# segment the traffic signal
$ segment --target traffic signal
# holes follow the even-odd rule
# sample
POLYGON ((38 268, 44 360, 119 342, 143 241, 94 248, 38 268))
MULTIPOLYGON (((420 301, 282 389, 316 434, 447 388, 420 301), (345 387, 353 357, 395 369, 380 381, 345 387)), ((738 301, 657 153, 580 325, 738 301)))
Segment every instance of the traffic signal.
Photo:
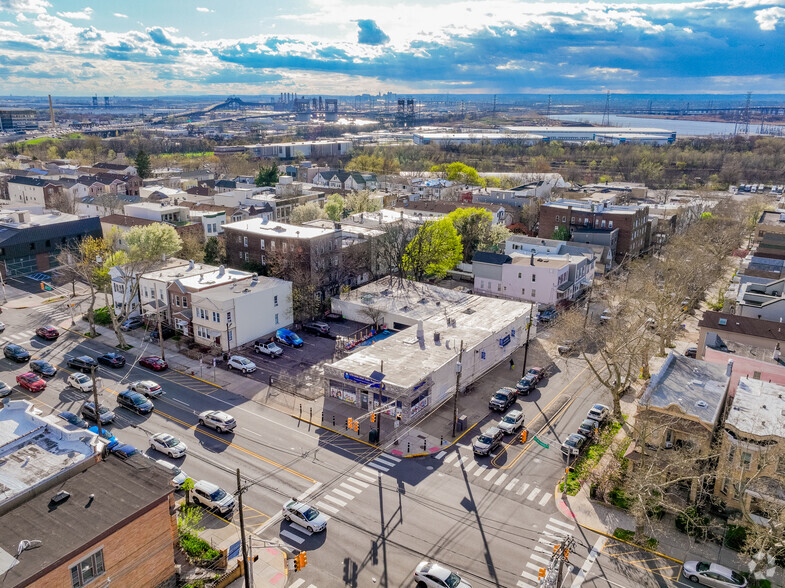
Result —
POLYGON ((568 560, 569 556, 569 549, 565 549, 564 552, 564 559, 567 560, 568 560))
POLYGON ((401 421, 402 419, 402 415, 400 413, 396 413, 396 420, 401 421))
POLYGON ((305 551, 304 551, 294 556, 294 567, 295 571, 299 571, 307 565, 307 556, 305 551))
POLYGON ((300 571, 300 558, 299 554, 293 557, 293 563, 295 572, 296 571, 300 571))
POLYGON ((352 429, 354 428, 353 424, 353 420, 352 418, 348 418, 347 421, 347 427, 348 429, 352 429))
POLYGON ((359 432, 359 421, 355 421, 354 424, 354 430, 357 432, 359 432))
POLYGON ((375 413, 371 413, 370 417, 370 421, 371 423, 375 423, 376 419, 376 417, 375 413))
POLYGON ((561 546, 560 544, 555 544, 553 548, 553 553, 557 553, 559 550, 561 546))
POLYGON ((45 284, 42 280, 40 283, 40 286, 41 290, 45 290, 45 284))
POLYGON ((521 442, 522 444, 526 443, 528 434, 528 432, 525 428, 521 433, 521 442))
POLYGON ((546 574, 546 569, 544 568, 539 568, 538 579, 542 579, 545 578, 546 574))

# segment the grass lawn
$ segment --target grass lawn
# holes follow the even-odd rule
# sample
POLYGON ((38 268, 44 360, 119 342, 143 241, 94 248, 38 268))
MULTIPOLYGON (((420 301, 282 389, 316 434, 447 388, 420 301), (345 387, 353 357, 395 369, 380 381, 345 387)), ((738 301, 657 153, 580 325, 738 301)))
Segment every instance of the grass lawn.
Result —
POLYGON ((560 484, 560 490, 565 491, 565 483, 566 485, 566 493, 571 496, 576 495, 580 489, 581 485, 591 471, 598 463, 612 442, 621 427, 621 423, 613 422, 610 425, 606 426, 600 435, 600 439, 589 447, 577 461, 573 464, 571 472, 567 474, 566 480, 560 484))

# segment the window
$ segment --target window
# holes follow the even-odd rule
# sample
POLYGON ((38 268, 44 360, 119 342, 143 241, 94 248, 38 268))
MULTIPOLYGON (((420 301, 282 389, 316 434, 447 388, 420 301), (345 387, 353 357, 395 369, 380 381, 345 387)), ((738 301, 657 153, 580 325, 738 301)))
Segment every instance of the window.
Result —
POLYGON ((536 274, 532 274, 532 282, 536 282, 536 274))
POLYGON ((248 252, 245 252, 244 255, 244 260, 247 261, 249 260, 249 256, 248 252))
POLYGON ((522 277, 522 275, 519 271, 518 275, 518 279, 521 279, 522 277))
POLYGON ((88 584, 105 572, 102 550, 99 550, 70 568, 71 574, 72 584, 74 588, 79 588, 88 584))
POLYGON ((522 288, 521 291, 521 296, 524 296, 525 294, 525 288, 522 288))
POLYGON ((183 296, 182 299, 182 308, 188 308, 188 300, 186 296, 183 296))
POLYGON ((571 217, 571 223, 574 224, 575 222, 575 217, 571 217))
POLYGON ((750 469, 751 459, 751 454, 747 452, 741 452, 741 467, 743 471, 747 471, 750 469))
POLYGON ((274 297, 274 306, 277 307, 278 305, 278 297, 276 294, 274 297))
POLYGON ((284 242, 282 244, 282 249, 283 253, 287 253, 287 248, 288 250, 287 244, 288 243, 284 242))
POLYGON ((231 311, 227 311, 226 313, 226 317, 227 323, 231 323, 232 322, 232 318, 231 311))
POLYGON ((35 250, 35 244, 36 243, 32 242, 30 244, 30 250, 35 250))
POLYGON ((265 243, 264 239, 261 239, 260 242, 260 246, 261 250, 265 250, 265 243))
POLYGON ((277 313, 275 313, 274 318, 275 320, 275 324, 278 325, 279 323, 279 314, 277 313))
POLYGON ((181 304, 181 299, 179 295, 175 295, 174 297, 174 301, 176 306, 180 306, 181 304))
POLYGON ((244 247, 247 247, 248 245, 248 238, 247 236, 243 236, 243 243, 244 247))
POLYGON ((613 221, 611 220, 608 221, 608 226, 609 228, 613 228, 613 221))
POLYGON ((210 339, 209 330, 203 326, 197 325, 196 328, 196 333, 198 337, 205 339, 210 339))
POLYGON ((228 333, 228 341, 231 342, 233 341, 233 331, 229 330, 228 333))
POLYGON ((531 291, 531 298, 536 298, 536 291, 537 290, 533 289, 531 291))
POLYGON ((264 255, 261 255, 260 258, 260 263, 261 265, 265 265, 265 259, 264 255))
POLYGON ((728 490, 729 480, 727 477, 725 477, 722 484, 721 488, 721 492, 726 495, 728 490))
POLYGON ((562 222, 566 222, 566 216, 562 216, 562 222))
POLYGON ((51 243, 50 240, 46 240, 45 245, 47 247, 51 247, 51 243))
POLYGON ((144 288, 144 297, 147 298, 149 297, 148 289, 146 285, 144 288))
POLYGON ((275 251, 276 247, 275 246, 275 241, 271 241, 270 244, 270 249, 273 251, 275 251))
POLYGON ((201 308, 195 308, 194 310, 197 317, 198 318, 204 320, 208 320, 208 314, 206 310, 201 308))
POLYGON ((221 320, 220 317, 220 313, 218 312, 213 311, 212 314, 212 318, 213 322, 218 322, 219 324, 221 320))

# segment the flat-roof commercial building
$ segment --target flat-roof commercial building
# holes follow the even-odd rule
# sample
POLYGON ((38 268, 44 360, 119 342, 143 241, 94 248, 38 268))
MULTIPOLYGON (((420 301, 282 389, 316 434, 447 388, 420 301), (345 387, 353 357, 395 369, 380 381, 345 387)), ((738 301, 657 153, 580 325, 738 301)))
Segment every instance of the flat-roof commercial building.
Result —
MULTIPOLYGON (((463 342, 463 353, 461 386, 468 386, 505 359, 525 341, 527 323, 536 306, 524 302, 487 298, 420 283, 383 278, 332 300, 333 311, 349 319, 369 323, 369 316, 374 316, 378 323, 400 332, 376 341, 325 367, 326 394, 367 410, 386 406, 384 412, 391 415, 400 414, 404 423, 417 420, 454 394, 459 351, 463 342)), ((535 327, 531 328, 530 338, 536 335, 535 327)))
POLYGON ((0 108, 0 132, 16 130, 36 130, 38 127, 36 110, 32 109, 16 108, 0 108))

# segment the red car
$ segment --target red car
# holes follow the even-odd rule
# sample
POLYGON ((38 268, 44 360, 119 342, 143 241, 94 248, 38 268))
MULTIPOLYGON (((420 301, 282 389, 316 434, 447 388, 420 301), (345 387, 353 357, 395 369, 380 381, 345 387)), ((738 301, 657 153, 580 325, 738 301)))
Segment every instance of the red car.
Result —
POLYGON ((545 370, 541 367, 532 367, 527 371, 527 375, 531 375, 535 377, 535 382, 539 382, 545 375, 545 370))
POLYGON ((46 387, 46 383, 39 375, 29 372, 17 376, 16 379, 17 383, 22 387, 27 389, 32 392, 38 392, 43 391, 46 387))
POLYGON ((55 340, 59 337, 60 333, 55 327, 51 326, 43 326, 36 329, 36 335, 46 340, 55 340))
POLYGON ((154 371, 162 371, 168 368, 168 364, 164 360, 157 356, 149 356, 143 358, 139 360, 139 364, 144 367, 146 367, 154 371))

